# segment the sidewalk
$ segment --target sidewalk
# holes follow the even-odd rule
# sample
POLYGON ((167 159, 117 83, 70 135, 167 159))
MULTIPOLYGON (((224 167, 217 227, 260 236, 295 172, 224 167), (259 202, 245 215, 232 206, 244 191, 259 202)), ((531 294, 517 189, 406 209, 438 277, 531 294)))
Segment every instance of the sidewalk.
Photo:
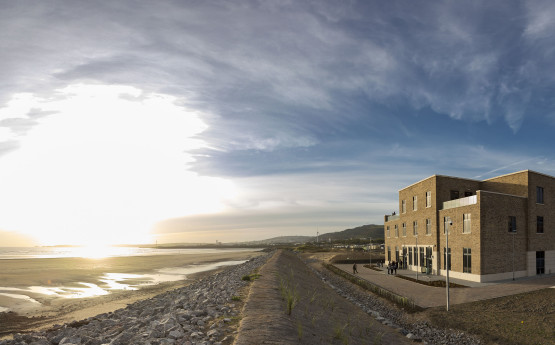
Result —
MULTIPOLYGON (((506 281, 491 283, 480 283, 472 282, 456 279, 450 279, 450 282, 456 283, 461 285, 470 286, 467 288, 449 288, 450 301, 450 305, 458 304, 506 296, 548 288, 555 287, 555 274, 550 276, 523 278, 513 281, 506 281)), ((355 275, 387 290, 391 291, 399 295, 411 298, 419 306, 425 308, 441 306, 446 306, 446 288, 432 287, 399 278, 394 275, 388 275, 386 269, 381 272, 366 268, 362 265, 358 265, 359 273, 355 275)), ((445 280, 443 276, 419 274, 419 279, 424 280, 445 280)), ((397 275, 404 275, 412 278, 416 278, 416 272, 407 270, 401 270, 397 269, 397 275)), ((347 272, 352 274, 352 264, 336 264, 335 266, 347 272)))

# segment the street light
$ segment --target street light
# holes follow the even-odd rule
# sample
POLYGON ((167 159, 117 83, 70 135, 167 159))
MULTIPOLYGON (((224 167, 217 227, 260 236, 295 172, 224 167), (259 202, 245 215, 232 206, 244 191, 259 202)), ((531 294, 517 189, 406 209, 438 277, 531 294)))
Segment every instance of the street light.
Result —
POLYGON ((449 216, 446 219, 446 224, 444 225, 446 232, 446 244, 445 253, 446 275, 446 310, 449 311, 449 252, 448 239, 448 235, 450 230, 450 226, 453 224, 449 216))
POLYGON ((372 238, 370 237, 369 249, 370 262, 369 264, 371 269, 372 265, 372 258, 371 256, 372 238))
POLYGON ((418 259, 419 261, 418 248, 418 235, 419 234, 415 233, 416 243, 415 253, 414 255, 416 258, 415 262, 416 268, 416 279, 418 282, 418 276, 419 264, 418 259))

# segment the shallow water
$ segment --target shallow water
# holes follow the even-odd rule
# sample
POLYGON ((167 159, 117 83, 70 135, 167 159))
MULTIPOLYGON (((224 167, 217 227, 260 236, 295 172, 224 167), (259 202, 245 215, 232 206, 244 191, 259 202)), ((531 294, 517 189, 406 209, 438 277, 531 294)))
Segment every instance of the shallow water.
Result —
MULTIPOLYGON (((137 290, 142 286, 159 284, 165 282, 172 282, 186 279, 190 274, 212 270, 219 267, 237 265, 245 262, 247 260, 236 260, 234 261, 227 261, 204 264, 192 265, 181 267, 172 267, 160 269, 154 273, 140 274, 118 273, 105 273, 98 280, 98 284, 81 282, 76 282, 70 286, 30 286, 25 288, 5 287, 0 287, 0 295, 12 299, 20 300, 28 304, 31 303, 35 306, 41 303, 29 296, 43 295, 58 298, 85 298, 106 295, 115 290, 137 290)), ((5 312, 11 310, 6 306, 0 306, 0 312, 5 312)))

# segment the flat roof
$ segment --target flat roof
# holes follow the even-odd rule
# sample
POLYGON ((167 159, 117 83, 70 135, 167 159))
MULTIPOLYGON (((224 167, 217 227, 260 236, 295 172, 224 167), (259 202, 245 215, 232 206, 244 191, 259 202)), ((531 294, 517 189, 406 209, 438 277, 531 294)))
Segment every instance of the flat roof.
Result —
POLYGON ((443 175, 438 175, 436 174, 423 179, 416 182, 410 185, 398 190, 398 192, 400 192, 404 190, 420 183, 428 179, 435 177, 439 177, 463 180, 477 182, 481 182, 499 178, 512 175, 523 173, 525 172, 532 173, 555 179, 555 177, 542 173, 536 171, 530 170, 526 169, 528 170, 524 170, 516 172, 506 174, 493 177, 483 180, 478 180, 469 178, 465 178, 453 176, 443 175))

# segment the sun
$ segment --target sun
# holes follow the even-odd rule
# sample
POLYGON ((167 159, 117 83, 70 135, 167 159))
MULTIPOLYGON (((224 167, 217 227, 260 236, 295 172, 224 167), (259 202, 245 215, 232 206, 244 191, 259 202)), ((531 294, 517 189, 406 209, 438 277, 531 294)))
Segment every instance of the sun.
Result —
POLYGON ((2 157, 0 168, 0 229, 18 232, 35 237, 42 245, 69 244, 83 244, 95 247, 116 244, 153 243, 151 229, 160 220, 194 214, 218 212, 225 208, 225 200, 235 194, 235 188, 230 181, 220 178, 201 176, 188 169, 195 160, 191 152, 207 146, 198 136, 209 127, 202 120, 204 113, 178 104, 178 99, 168 95, 147 93, 129 86, 79 84, 57 90, 55 97, 41 98, 32 95, 16 96, 0 114, 0 119, 7 114, 27 119, 32 111, 48 114, 33 120, 37 123, 22 137, 18 137, 20 148, 2 157))

